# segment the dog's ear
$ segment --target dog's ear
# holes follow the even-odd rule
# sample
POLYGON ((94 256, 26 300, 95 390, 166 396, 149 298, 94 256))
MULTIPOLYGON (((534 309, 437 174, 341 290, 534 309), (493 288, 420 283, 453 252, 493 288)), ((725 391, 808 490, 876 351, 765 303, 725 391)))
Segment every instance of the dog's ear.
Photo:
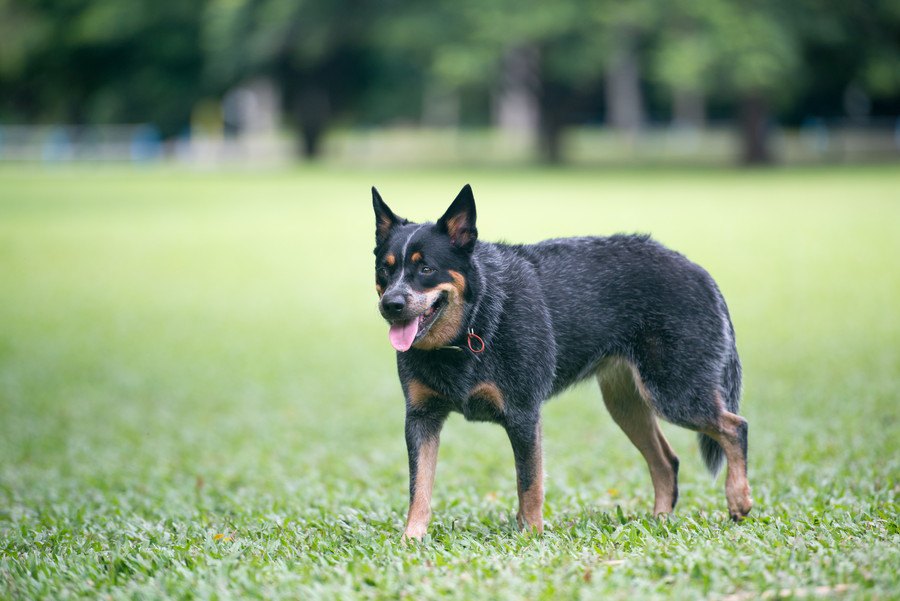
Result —
POLYGON ((476 217, 476 208, 471 186, 466 184, 442 217, 438 220, 437 225, 441 231, 448 235, 453 245, 465 251, 471 251, 474 247, 477 238, 476 217))
POLYGON ((397 217, 383 200, 374 185, 372 188, 373 206, 375 214, 376 230, 376 246, 380 245, 387 240, 391 229, 398 224, 402 224, 405 220, 397 217))

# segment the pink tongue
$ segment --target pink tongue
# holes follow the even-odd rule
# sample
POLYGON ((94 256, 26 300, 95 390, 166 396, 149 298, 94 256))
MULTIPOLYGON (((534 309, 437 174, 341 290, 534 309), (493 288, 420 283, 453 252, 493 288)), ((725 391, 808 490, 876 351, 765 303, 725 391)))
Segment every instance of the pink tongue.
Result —
POLYGON ((389 333, 389 338, 392 345, 395 349, 401 352, 407 351, 412 345, 418 330, 418 319, 414 318, 405 324, 401 322, 395 323, 391 325, 389 333))

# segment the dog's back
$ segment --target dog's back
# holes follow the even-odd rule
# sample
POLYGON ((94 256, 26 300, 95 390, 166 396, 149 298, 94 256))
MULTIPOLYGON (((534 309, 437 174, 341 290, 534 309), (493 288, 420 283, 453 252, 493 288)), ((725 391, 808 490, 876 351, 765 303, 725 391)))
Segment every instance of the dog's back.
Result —
POLYGON ((592 375, 601 359, 610 355, 620 355, 637 362, 639 366, 654 373, 660 381, 681 377, 693 377, 708 362, 722 364, 724 356, 734 348, 734 339, 726 306, 716 285, 707 272, 681 255, 644 236, 617 235, 609 237, 589 237, 554 239, 531 245, 505 247, 532 265, 552 322, 557 358, 554 392, 563 389, 575 381, 592 375), (679 365, 672 365, 672 351, 680 358, 679 365))
MULTIPOLYGON (((717 409, 708 396, 719 390, 723 407, 733 414, 738 412, 741 386, 741 368, 736 349, 734 334, 727 306, 715 282, 705 269, 644 235, 617 235, 608 237, 564 238, 506 248, 531 264, 550 317, 555 345, 555 371, 551 395, 563 390, 575 382, 591 377, 611 358, 623 359, 633 366, 656 412, 675 424, 691 427, 715 419, 717 409)), ((721 448, 705 435, 700 436, 701 452, 710 470, 716 473, 722 460, 721 448)))

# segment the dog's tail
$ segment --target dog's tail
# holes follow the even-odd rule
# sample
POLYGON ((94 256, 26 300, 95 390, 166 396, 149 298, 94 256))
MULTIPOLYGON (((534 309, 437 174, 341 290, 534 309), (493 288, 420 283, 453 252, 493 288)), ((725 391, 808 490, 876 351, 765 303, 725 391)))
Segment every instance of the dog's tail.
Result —
MULTIPOLYGON (((742 370, 736 349, 733 344, 723 368, 721 383, 721 389, 726 410, 734 414, 738 413, 740 402, 742 375, 742 370)), ((724 451, 717 441, 704 434, 697 434, 702 457, 709 471, 713 477, 717 476, 721 468, 724 457, 724 451)))

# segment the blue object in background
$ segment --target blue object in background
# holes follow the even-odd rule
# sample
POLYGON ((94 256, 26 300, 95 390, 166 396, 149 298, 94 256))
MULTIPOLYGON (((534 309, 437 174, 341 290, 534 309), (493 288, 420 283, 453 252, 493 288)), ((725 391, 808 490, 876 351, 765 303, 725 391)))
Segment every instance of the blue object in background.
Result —
POLYGON ((158 160, 162 154, 162 139, 159 131, 153 124, 145 124, 136 128, 131 139, 130 150, 131 160, 135 162, 145 162, 158 160))
POLYGON ((809 117, 803 121, 801 130, 802 135, 810 149, 816 154, 821 156, 827 153, 830 147, 830 132, 824 120, 819 117, 809 117))
POLYGON ((61 162, 72 158, 72 142, 69 134, 65 128, 60 126, 53 126, 44 141, 42 149, 42 160, 45 162, 61 162))

